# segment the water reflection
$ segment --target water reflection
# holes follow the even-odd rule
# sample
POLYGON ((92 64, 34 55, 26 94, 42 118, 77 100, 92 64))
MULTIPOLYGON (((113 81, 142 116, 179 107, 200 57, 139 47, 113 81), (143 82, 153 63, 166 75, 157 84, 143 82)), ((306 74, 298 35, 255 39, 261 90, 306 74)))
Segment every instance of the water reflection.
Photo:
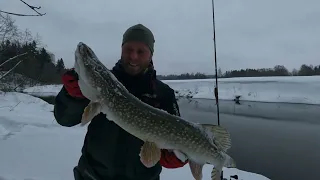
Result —
MULTIPOLYGON (((233 101, 219 100, 219 109, 220 113, 224 114, 228 114, 240 116, 255 117, 260 118, 293 121, 309 123, 313 123, 320 124, 320 105, 299 104, 287 103, 273 103, 259 102, 245 101, 241 101, 234 99, 233 101)), ((179 105, 185 108, 191 108, 197 111, 217 113, 216 103, 214 99, 200 99, 180 98, 179 96, 178 101, 179 105)))

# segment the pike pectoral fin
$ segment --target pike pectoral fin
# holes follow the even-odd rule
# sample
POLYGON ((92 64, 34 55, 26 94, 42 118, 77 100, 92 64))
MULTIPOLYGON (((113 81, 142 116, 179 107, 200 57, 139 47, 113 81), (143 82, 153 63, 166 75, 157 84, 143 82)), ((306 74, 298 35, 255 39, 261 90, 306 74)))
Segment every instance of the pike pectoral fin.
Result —
POLYGON ((86 106, 82 115, 81 124, 81 126, 83 126, 89 122, 97 115, 101 112, 101 107, 102 107, 100 103, 101 102, 93 102, 91 101, 87 106, 87 108, 86 106))
POLYGON ((149 168, 152 167, 160 160, 161 156, 161 151, 157 146, 155 143, 146 141, 141 148, 140 155, 140 159, 142 163, 143 164, 147 167, 149 168))
POLYGON ((196 180, 201 180, 202 178, 202 174, 203 164, 199 164, 193 161, 189 160, 189 164, 191 171, 192 174, 195 179, 196 180))

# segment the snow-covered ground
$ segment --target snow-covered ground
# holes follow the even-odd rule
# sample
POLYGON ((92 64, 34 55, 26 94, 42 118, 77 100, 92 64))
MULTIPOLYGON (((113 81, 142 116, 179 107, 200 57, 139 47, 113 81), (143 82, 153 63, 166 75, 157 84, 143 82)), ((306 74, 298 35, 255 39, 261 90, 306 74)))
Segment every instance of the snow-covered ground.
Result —
MULTIPOLYGON (((320 76, 310 76, 304 77, 298 76, 300 77, 259 77, 237 78, 231 78, 219 79, 218 83, 219 93, 219 99, 226 100, 233 100, 236 96, 240 96, 240 100, 264 102, 282 102, 295 103, 316 104, 320 104, 320 76)), ((176 96, 191 96, 194 98, 204 98, 215 99, 214 95, 215 79, 202 79, 200 80, 163 80, 172 88, 177 91, 176 96)), ((24 92, 32 93, 43 96, 48 95, 56 95, 61 88, 61 85, 50 85, 46 86, 38 86, 25 89, 24 92)))
MULTIPOLYGON (((82 127, 78 126, 69 128, 60 126, 56 123, 52 112, 53 106, 40 99, 21 93, 4 93, 0 91, 0 180, 7 180, 73 180, 72 169, 78 160, 86 131, 86 127, 82 127)), ((174 170, 164 169, 161 175, 163 180, 189 179, 193 179, 188 166, 174 170)), ((267 180, 268 178, 258 174, 246 172, 238 169, 224 169, 224 177, 229 180, 231 175, 237 174, 241 180, 267 180)), ((211 166, 207 165, 203 169, 204 180, 210 179, 211 166)))

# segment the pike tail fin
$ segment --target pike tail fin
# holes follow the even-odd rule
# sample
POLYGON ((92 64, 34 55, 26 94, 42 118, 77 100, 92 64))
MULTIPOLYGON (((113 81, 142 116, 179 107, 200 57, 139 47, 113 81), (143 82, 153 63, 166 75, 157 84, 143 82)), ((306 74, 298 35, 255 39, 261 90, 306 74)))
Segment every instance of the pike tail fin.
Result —
POLYGON ((236 168, 236 163, 234 159, 230 156, 228 154, 224 154, 225 158, 224 165, 224 167, 231 168, 236 168))
POLYGON ((211 180, 220 180, 224 178, 221 178, 221 174, 222 170, 223 169, 219 170, 215 167, 214 167, 211 172, 211 180))
MULTIPOLYGON (((220 164, 219 166, 213 168, 211 174, 211 180, 220 180, 224 178, 222 176, 221 178, 222 166, 220 167, 219 168, 220 164)), ((234 159, 227 154, 224 154, 225 160, 223 166, 228 168, 234 168, 236 167, 236 163, 235 163, 234 159)))

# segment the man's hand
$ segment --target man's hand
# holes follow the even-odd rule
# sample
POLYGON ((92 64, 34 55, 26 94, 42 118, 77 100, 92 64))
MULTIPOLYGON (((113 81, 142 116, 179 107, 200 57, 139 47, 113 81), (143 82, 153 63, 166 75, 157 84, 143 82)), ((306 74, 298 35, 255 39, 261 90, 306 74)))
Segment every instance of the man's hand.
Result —
POLYGON ((175 150, 161 149, 161 156, 160 163, 163 167, 171 169, 174 168, 178 168, 183 167, 186 163, 187 165, 188 161, 187 156, 177 150, 175 150))

